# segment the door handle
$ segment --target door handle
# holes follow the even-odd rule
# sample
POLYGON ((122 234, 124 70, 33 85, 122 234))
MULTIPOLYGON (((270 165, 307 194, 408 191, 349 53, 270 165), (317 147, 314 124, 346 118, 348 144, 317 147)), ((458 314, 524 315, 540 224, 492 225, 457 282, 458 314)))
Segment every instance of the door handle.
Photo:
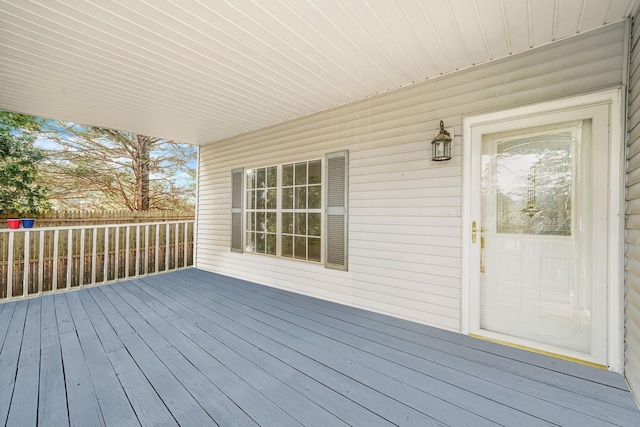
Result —
POLYGON ((473 221, 472 224, 472 243, 476 243, 476 236, 477 232, 476 221, 473 221))

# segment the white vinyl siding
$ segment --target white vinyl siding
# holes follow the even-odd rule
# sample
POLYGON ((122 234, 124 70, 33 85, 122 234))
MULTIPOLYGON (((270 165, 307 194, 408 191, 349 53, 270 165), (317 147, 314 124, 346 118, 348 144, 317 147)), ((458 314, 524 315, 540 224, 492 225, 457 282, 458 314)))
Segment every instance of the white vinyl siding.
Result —
POLYGON ((629 105, 628 112, 628 128, 627 177, 626 243, 625 282, 625 375, 636 397, 640 400, 640 43, 640 29, 639 22, 640 16, 635 16, 632 30, 629 89, 628 98, 629 105))
POLYGON ((240 136, 201 147, 198 219, 197 267, 451 330, 460 331, 462 170, 461 125, 463 116, 504 109, 619 86, 622 82, 623 67, 624 25, 620 23, 491 63, 437 78, 240 136), (228 176, 230 170, 243 166, 295 163, 301 159, 323 158, 326 153, 349 150, 348 189, 348 271, 328 269, 321 265, 263 256, 247 256, 229 251, 229 210, 231 193, 228 176), (441 121, 455 132, 452 161, 431 162, 431 141, 441 121))

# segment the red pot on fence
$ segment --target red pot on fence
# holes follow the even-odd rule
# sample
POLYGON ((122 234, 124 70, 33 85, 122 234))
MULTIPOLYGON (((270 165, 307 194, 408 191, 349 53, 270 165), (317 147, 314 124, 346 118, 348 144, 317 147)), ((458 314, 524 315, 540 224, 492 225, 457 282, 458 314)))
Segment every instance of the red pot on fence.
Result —
POLYGON ((7 223, 9 228, 12 229, 19 229, 21 224, 21 220, 19 219, 7 219, 7 223))

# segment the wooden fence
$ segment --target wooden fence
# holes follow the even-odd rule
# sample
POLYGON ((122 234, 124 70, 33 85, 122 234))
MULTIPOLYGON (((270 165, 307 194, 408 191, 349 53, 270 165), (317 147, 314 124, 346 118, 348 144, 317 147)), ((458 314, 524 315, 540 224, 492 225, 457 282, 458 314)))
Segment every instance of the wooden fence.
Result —
POLYGON ((55 227, 11 230, 0 228, 0 301, 79 287, 189 267, 193 265, 194 231, 194 220, 176 221, 55 227))
MULTIPOLYGON (((38 214, 32 217, 36 219, 36 223, 38 227, 50 227, 99 224, 117 224, 140 223, 154 222, 181 221, 194 219, 194 210, 188 210, 186 211, 148 211, 142 212, 120 211, 51 211, 46 213, 38 214)), ((0 214, 0 228, 7 228, 5 219, 14 216, 4 214, 0 214)))

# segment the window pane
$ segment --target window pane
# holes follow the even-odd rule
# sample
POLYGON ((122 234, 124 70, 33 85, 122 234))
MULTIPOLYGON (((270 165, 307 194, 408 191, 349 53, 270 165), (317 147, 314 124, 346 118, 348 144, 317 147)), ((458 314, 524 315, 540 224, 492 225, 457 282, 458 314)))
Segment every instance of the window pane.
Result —
POLYGON ((321 242, 320 238, 308 238, 308 260, 320 262, 321 258, 321 242))
POLYGON ((296 196, 295 205, 295 209, 306 209, 306 191, 307 187, 296 187, 295 190, 296 196))
POLYGON ((308 186, 308 209, 321 209, 321 186, 317 185, 318 186, 308 186))
POLYGON ((295 213, 295 234, 302 235, 306 235, 306 213, 295 213))
POLYGON ((269 167, 267 170, 267 186, 273 188, 277 187, 277 167, 273 166, 275 167, 269 167))
POLYGON ((265 234, 263 233, 256 233, 256 252, 259 253, 265 253, 265 234))
POLYGON ((255 191, 249 190, 251 191, 247 191, 247 198, 246 205, 246 209, 254 209, 255 207, 255 191))
POLYGON ((266 203, 265 205, 266 195, 266 191, 264 190, 257 190, 256 193, 256 209, 265 209, 266 203))
POLYGON ((266 168, 262 168, 257 170, 257 174, 256 187, 259 188, 264 188, 266 185, 266 168))
POLYGON ((282 209, 293 209, 293 188, 291 187, 289 188, 283 188, 282 191, 282 209))
POLYGON ((309 184, 320 184, 321 182, 321 161, 319 160, 317 161, 309 162, 308 165, 309 184))
POLYGON ((250 189, 255 188, 255 184, 256 172, 254 169, 248 169, 246 172, 247 177, 246 180, 246 185, 247 189, 250 189))
POLYGON ((304 163, 297 163, 295 166, 295 185, 305 185, 307 182, 307 164, 306 162, 304 163))
POLYGON ((256 231, 257 231, 261 232, 266 230, 266 222, 265 213, 263 212, 257 212, 256 215, 256 231))
POLYGON ((294 165, 290 164, 288 165, 284 165, 282 171, 283 175, 282 180, 283 178, 282 185, 285 186, 292 186, 293 184, 293 166, 294 165))
POLYGON ((268 212, 267 215, 267 231, 273 233, 277 232, 277 224, 276 220, 277 216, 276 212, 268 212))
POLYGON ((281 240, 282 248, 282 256, 285 257, 293 257, 293 236, 287 235, 283 235, 281 240))
POLYGON ((255 252, 255 233, 249 232, 247 233, 246 234, 246 252, 255 252))
POLYGON ((308 235, 313 236, 321 236, 321 213, 308 213, 308 235))
POLYGON ((267 234, 266 237, 267 237, 266 246, 266 253, 272 255, 276 255, 276 247, 277 243, 276 234, 267 234))
POLYGON ((247 231, 255 231, 255 213, 253 212, 248 212, 247 215, 247 231))
POLYGON ((291 234, 293 234, 293 214, 291 213, 283 213, 282 216, 282 233, 291 234))
POLYGON ((267 191, 267 197, 266 208, 269 209, 276 209, 277 207, 277 190, 275 189, 270 189, 268 190, 267 191))
POLYGON ((304 259, 306 259, 306 238, 304 237, 295 237, 294 254, 295 258, 304 259))

